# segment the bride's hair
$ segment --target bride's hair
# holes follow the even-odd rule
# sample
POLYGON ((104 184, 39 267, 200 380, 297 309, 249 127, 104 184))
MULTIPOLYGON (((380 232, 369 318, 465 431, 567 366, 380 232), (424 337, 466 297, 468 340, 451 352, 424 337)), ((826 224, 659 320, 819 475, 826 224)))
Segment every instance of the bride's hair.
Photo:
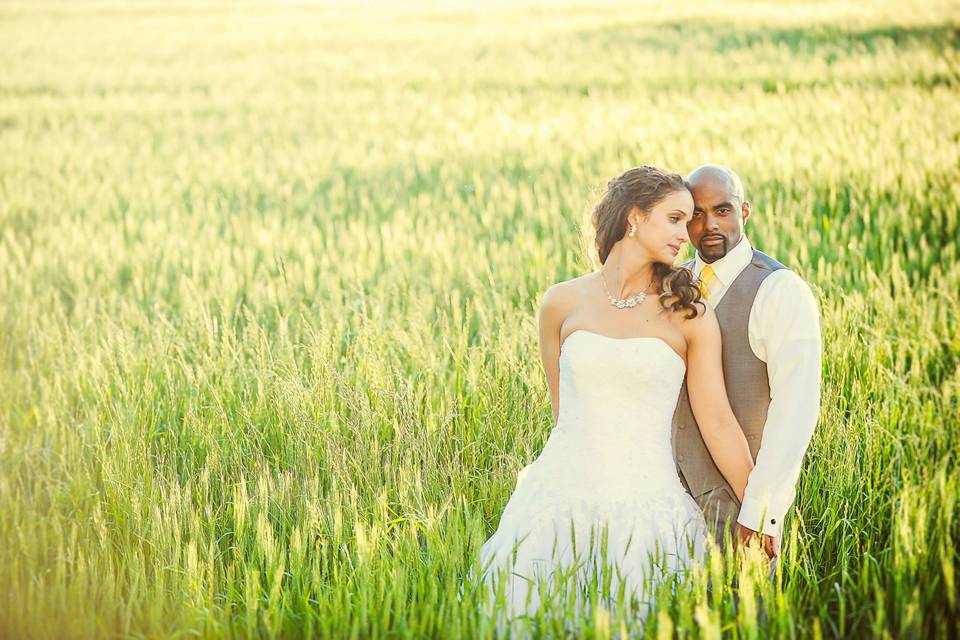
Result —
MULTIPOLYGON (((591 218, 595 231, 594 243, 600 262, 604 264, 614 244, 623 238, 628 221, 628 215, 634 206, 646 215, 666 196, 677 191, 688 190, 689 186, 679 174, 666 172, 653 166, 643 165, 630 169, 608 182, 606 191, 594 207, 591 218)), ((675 312, 687 310, 687 318, 695 318, 700 312, 698 307, 703 305, 699 289, 690 270, 662 263, 654 263, 654 277, 661 292, 658 299, 664 308, 675 312)))

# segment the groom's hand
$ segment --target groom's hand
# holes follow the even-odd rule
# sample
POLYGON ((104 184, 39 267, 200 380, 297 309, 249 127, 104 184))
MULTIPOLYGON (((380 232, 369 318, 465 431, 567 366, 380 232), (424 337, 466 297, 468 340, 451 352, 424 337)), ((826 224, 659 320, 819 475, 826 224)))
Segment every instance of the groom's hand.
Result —
POLYGON ((762 547, 768 558, 773 558, 779 556, 780 552, 780 538, 764 534, 761 536, 758 532, 742 525, 736 522, 735 529, 735 535, 737 540, 745 546, 749 546, 762 547))
POLYGON ((768 535, 764 535, 764 550, 766 551, 768 558, 772 559, 780 555, 780 538, 778 537, 768 535))

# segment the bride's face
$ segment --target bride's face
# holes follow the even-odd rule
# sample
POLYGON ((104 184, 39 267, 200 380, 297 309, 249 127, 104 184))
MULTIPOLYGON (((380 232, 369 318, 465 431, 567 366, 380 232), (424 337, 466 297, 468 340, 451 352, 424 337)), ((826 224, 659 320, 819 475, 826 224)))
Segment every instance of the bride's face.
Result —
POLYGON ((686 224, 692 216, 694 205, 693 197, 688 190, 684 189, 667 195, 645 215, 636 207, 628 217, 629 221, 637 223, 637 234, 632 238, 627 237, 626 240, 635 240, 654 261, 672 265, 684 243, 689 242, 686 224))

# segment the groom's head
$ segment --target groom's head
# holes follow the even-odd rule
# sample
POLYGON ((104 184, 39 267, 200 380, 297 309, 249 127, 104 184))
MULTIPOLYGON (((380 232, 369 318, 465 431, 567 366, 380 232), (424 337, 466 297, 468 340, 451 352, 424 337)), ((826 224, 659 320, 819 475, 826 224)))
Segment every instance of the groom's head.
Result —
POLYGON ((693 216, 687 224, 687 230, 691 242, 705 262, 711 263, 725 256, 740 240, 743 234, 743 226, 750 214, 750 203, 746 200, 742 182, 735 172, 725 166, 708 164, 696 168, 687 178, 694 200, 693 216))

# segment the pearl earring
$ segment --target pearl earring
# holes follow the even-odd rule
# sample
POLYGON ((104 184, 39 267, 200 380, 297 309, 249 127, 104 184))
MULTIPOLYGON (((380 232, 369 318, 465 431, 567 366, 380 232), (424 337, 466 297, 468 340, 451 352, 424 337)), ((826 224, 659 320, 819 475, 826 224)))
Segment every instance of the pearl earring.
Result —
POLYGON ((631 227, 629 234, 628 233, 629 237, 634 237, 636 233, 636 224, 632 222, 631 227))

